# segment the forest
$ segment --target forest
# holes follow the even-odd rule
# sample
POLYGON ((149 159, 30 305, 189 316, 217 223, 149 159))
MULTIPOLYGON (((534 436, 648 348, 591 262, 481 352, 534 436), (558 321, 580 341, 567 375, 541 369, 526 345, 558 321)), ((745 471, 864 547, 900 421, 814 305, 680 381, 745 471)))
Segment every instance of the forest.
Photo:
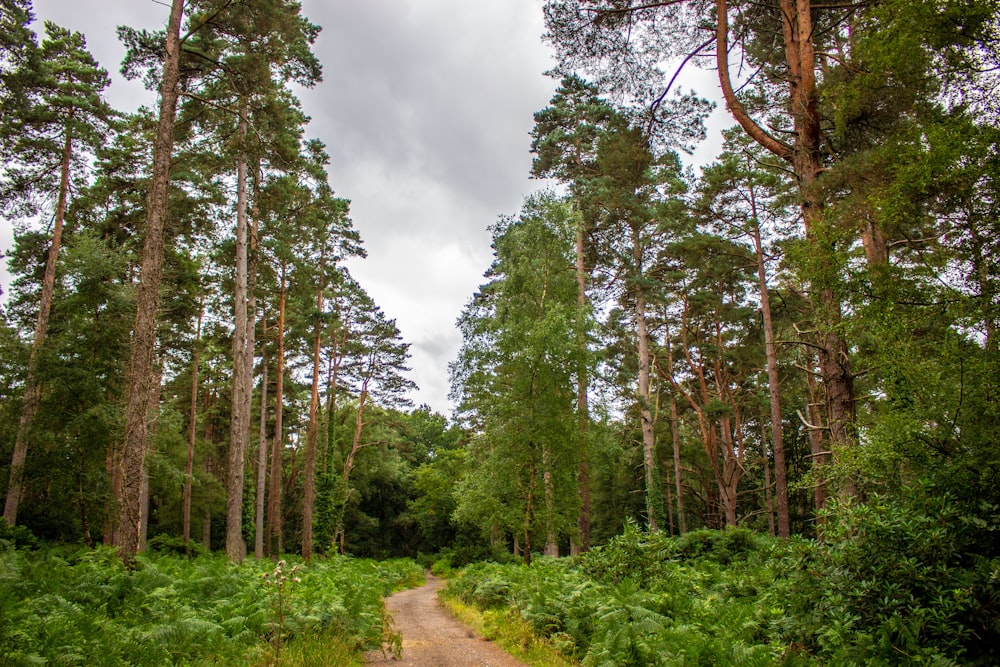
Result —
POLYGON ((367 253, 346 199, 334 191, 325 144, 307 135, 308 118, 295 91, 319 85, 323 67, 311 49, 320 31, 293 0, 174 0, 162 31, 117 28, 126 52, 120 72, 157 92, 156 107, 125 113, 107 104, 108 71, 87 50, 85 35, 34 18, 31 0, 0 0, 0 216, 14 231, 0 321, 0 661, 4 664, 260 664, 262 645, 275 665, 286 637, 335 635, 351 655, 391 638, 379 598, 428 569, 453 575, 450 597, 518 618, 569 659, 588 665, 996 664, 1000 633, 1000 143, 1000 6, 993 0, 670 0, 547 0, 540 4, 559 88, 533 119, 531 175, 549 183, 491 226, 493 261, 457 319, 462 346, 449 368, 453 415, 412 406, 408 342, 346 265, 367 253), (675 84, 681 69, 710 72, 733 122, 718 156, 695 169, 681 159, 705 138, 710 101, 675 84))

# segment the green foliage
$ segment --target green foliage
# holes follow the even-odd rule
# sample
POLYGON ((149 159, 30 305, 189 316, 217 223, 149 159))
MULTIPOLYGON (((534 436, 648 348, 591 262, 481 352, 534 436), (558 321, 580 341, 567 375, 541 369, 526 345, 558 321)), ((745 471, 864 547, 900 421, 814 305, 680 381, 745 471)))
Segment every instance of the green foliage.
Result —
POLYGON ((513 606, 539 635, 552 638, 564 651, 588 665, 677 665, 774 664, 780 656, 780 648, 768 640, 769 623, 780 616, 780 609, 761 608, 756 597, 774 578, 764 556, 774 549, 780 549, 780 543, 754 538, 750 547, 744 533, 717 533, 717 537, 682 541, 629 528, 622 537, 573 561, 544 559, 527 566, 480 564, 468 567, 448 588, 463 601, 485 608, 513 606), (686 561, 683 552, 695 544, 712 544, 711 549, 698 549, 698 556, 686 561), (733 561, 730 568, 722 569, 718 557, 727 560, 738 554, 747 557, 752 553, 756 557, 733 561))
POLYGON ((786 597, 791 614, 777 625, 785 638, 806 647, 831 664, 859 663, 892 664, 904 657, 909 664, 995 664, 995 647, 1000 633, 996 604, 1000 591, 997 583, 1000 561, 995 555, 978 554, 977 536, 997 532, 996 508, 986 503, 976 514, 965 514, 960 504, 947 494, 933 492, 926 484, 917 484, 896 498, 875 497, 864 503, 841 505, 827 514, 822 543, 801 554, 776 596, 786 597), (977 528, 971 534, 969 523, 977 528))
POLYGON ((49 548, 36 553, 10 549, 0 550, 0 664, 172 665, 177 664, 257 664, 268 641, 285 640, 290 652, 297 638, 319 634, 333 635, 352 651, 380 645, 384 631, 383 596, 402 586, 421 581, 422 570, 412 561, 373 562, 342 557, 292 565, 299 580, 283 585, 280 601, 273 594, 278 584, 264 580, 275 571, 271 562, 249 562, 237 567, 214 555, 188 559, 159 555, 141 556, 134 571, 125 570, 113 549, 79 550, 49 548))

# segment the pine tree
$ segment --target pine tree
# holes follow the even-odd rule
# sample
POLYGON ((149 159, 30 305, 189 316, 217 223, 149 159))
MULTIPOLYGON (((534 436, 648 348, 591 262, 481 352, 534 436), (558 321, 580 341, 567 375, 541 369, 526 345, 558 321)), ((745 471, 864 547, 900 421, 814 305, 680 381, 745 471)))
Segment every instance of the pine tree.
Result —
POLYGON ((17 84, 23 103, 4 112, 0 132, 15 139, 4 143, 5 168, 0 203, 7 210, 30 216, 47 208, 41 202, 55 197, 52 233, 42 282, 25 386, 22 411, 14 447, 3 517, 9 525, 15 525, 22 488, 22 481, 31 430, 40 398, 41 386, 38 365, 47 334, 65 219, 73 176, 83 170, 84 162, 81 153, 92 152, 108 140, 108 134, 113 128, 115 114, 101 96, 110 82, 106 71, 100 68, 89 53, 83 36, 46 21, 46 37, 39 48, 35 70, 30 79, 23 72, 17 84))

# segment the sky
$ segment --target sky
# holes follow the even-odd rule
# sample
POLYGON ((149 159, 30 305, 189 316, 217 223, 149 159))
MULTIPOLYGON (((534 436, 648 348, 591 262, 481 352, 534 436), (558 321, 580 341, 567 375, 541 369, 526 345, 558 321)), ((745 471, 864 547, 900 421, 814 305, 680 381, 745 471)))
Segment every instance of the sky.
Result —
MULTIPOLYGON (((542 0, 302 0, 303 15, 323 28, 313 48, 323 67, 323 81, 313 89, 297 91, 311 120, 306 135, 323 140, 331 157, 330 183, 338 195, 351 200, 351 217, 364 242, 369 257, 350 264, 350 270, 389 318, 395 319, 405 341, 411 344, 410 376, 420 388, 410 398, 443 414, 450 415, 448 365, 456 356, 462 339, 454 324, 461 310, 476 291, 492 258, 488 227, 502 215, 516 215, 525 196, 547 184, 529 178, 532 113, 546 107, 558 83, 544 74, 554 64, 549 47, 543 43, 542 0)), ((164 28, 169 8, 156 0, 33 0, 36 17, 84 33, 90 51, 112 77, 107 99, 116 108, 129 111, 156 100, 139 83, 125 80, 118 71, 124 51, 115 34, 117 24, 154 30, 164 28)), ((710 158, 719 145, 717 128, 694 160, 710 158)), ((9 245, 9 230, 0 230, 0 248, 9 245)), ((713 128, 723 122, 717 111, 713 128)))

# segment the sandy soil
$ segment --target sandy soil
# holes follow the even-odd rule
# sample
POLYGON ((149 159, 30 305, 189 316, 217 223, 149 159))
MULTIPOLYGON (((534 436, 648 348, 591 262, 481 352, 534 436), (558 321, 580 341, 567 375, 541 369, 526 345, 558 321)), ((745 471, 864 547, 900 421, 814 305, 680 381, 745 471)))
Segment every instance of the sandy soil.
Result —
POLYGON ((394 616, 394 629, 402 635, 402 653, 400 661, 376 651, 366 654, 365 665, 391 665, 397 667, 525 667, 524 663, 516 660, 497 646, 487 641, 449 615, 442 607, 437 598, 437 592, 443 585, 443 581, 428 574, 427 583, 421 587, 396 593, 388 599, 387 606, 394 616))

